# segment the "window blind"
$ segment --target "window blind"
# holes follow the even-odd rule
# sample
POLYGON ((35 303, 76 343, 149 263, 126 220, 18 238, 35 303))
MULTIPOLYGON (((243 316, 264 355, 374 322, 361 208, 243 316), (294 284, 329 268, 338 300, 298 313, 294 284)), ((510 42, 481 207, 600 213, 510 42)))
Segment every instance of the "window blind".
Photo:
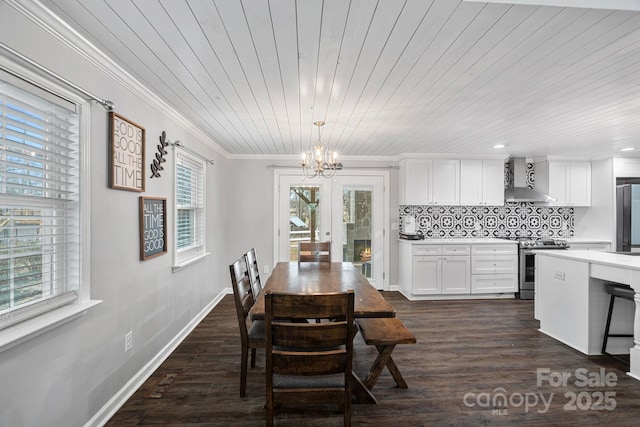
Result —
POLYGON ((52 101, 0 79, 0 329, 75 300, 77 296, 80 282, 79 195, 79 114, 62 103, 52 101))
POLYGON ((178 264, 205 252, 204 241, 204 232, 205 228, 204 217, 204 163, 180 151, 177 155, 176 168, 176 259, 178 264))

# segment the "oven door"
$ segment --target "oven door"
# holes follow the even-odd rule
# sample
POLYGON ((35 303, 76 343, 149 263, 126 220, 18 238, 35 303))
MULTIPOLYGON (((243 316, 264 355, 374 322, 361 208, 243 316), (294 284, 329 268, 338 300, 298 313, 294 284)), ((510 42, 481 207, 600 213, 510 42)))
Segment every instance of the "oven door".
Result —
POLYGON ((535 255, 531 249, 521 249, 519 256, 519 292, 518 297, 521 299, 534 299, 535 275, 535 255))

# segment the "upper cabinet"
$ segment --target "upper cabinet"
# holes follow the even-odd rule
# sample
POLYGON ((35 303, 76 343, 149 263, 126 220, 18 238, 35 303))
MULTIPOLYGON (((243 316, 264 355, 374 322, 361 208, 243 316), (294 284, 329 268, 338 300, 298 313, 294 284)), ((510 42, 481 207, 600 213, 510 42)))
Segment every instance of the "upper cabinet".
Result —
POLYGON ((400 187, 399 203, 406 205, 425 205, 429 203, 430 196, 428 189, 431 183, 430 175, 431 175, 432 160, 428 159, 408 159, 399 161, 400 167, 399 175, 400 187))
POLYGON ((627 178, 635 178, 640 177, 640 158, 614 158, 614 174, 616 177, 627 178))
POLYGON ((582 161, 546 161, 544 162, 536 163, 535 172, 535 188, 540 191, 544 192, 556 200, 548 202, 552 206, 591 206, 591 163, 582 161))
POLYGON ((402 159, 400 163, 400 205, 460 205, 460 161, 443 159, 402 159))
POLYGON ((504 162, 501 160, 460 160, 460 205, 492 205, 499 206, 504 205, 504 162))

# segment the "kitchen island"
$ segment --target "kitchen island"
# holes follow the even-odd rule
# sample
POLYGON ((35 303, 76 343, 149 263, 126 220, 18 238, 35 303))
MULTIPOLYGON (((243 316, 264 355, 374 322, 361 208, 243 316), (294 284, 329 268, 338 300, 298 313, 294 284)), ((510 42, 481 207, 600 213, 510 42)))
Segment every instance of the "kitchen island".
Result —
POLYGON ((535 316, 540 322, 540 331, 588 355, 601 354, 601 348, 610 297, 605 290, 605 284, 611 282, 629 285, 635 290, 635 302, 617 299, 612 320, 612 332, 617 331, 621 333, 633 331, 634 336, 633 340, 624 338, 610 339, 608 349, 610 353, 628 353, 630 357, 630 376, 640 381, 640 257, 614 253, 579 250, 574 251, 549 250, 536 252, 536 279, 535 316))

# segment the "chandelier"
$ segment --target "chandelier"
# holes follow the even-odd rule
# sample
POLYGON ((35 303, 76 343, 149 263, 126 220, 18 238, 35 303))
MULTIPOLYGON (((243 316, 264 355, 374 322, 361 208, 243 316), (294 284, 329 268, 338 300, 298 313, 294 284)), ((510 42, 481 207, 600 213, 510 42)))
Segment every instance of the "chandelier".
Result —
POLYGON ((326 123, 323 121, 317 121, 313 124, 318 127, 318 143, 313 147, 309 144, 309 150, 304 152, 301 164, 304 176, 309 178, 313 178, 317 176, 328 178, 333 177, 341 165, 337 161, 337 151, 330 152, 328 146, 326 147, 320 142, 320 128, 326 123))

